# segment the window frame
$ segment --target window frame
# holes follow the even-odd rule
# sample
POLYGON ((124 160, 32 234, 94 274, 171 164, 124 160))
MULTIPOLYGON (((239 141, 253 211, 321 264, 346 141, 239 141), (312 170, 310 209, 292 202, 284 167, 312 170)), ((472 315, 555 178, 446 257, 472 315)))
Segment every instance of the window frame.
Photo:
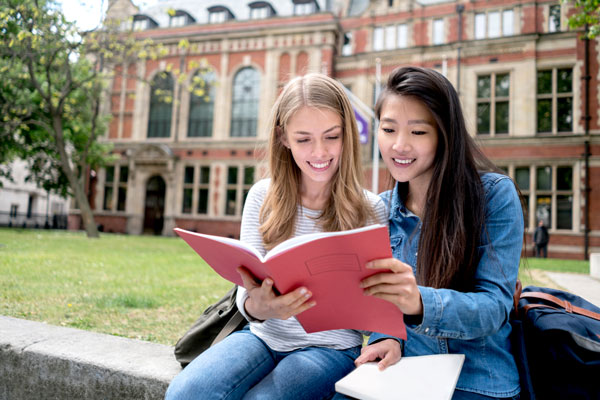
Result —
POLYGON ((479 10, 474 13, 473 22, 473 40, 479 40, 494 39, 504 37, 515 36, 514 23, 515 13, 514 8, 493 8, 495 9, 479 10), (491 32, 492 26, 490 19, 492 15, 498 17, 497 26, 497 31, 491 32), (511 15, 510 19, 510 23, 507 23, 508 15, 511 15))
POLYGON ((446 40, 444 33, 445 33, 445 22, 444 18, 435 18, 432 22, 432 45, 440 45, 445 44, 446 40))
POLYGON ((240 217, 242 213, 244 204, 250 189, 256 180, 257 169, 256 165, 250 164, 229 164, 225 169, 225 189, 224 198, 225 202, 223 212, 224 216, 229 217, 240 217), (230 208, 228 203, 229 201, 229 191, 235 191, 235 203, 233 206, 233 213, 229 213, 230 208), (230 182, 229 175, 230 170, 234 168, 236 169, 236 182, 230 182), (252 169, 251 174, 251 182, 246 181, 246 172, 250 169, 252 169))
POLYGON ((148 111, 148 118, 146 136, 147 139, 169 139, 171 136, 171 129, 173 122, 173 103, 170 103, 163 100, 156 94, 156 90, 169 90, 174 94, 175 85, 175 81, 170 73, 164 71, 160 71, 154 76, 150 85, 150 89, 148 111), (158 110, 153 111, 153 107, 161 107, 160 111, 168 112, 169 116, 168 121, 159 114, 158 110), (161 83, 166 82, 165 85, 157 87, 157 83, 161 83), (157 129, 163 123, 162 130, 157 129), (161 82, 157 82, 157 79, 161 79, 161 82))
POLYGON ((575 129, 575 95, 574 91, 575 85, 575 75, 576 71, 574 66, 553 66, 549 67, 541 67, 536 70, 536 131, 536 135, 544 136, 574 133, 575 129), (570 99, 571 103, 570 115, 571 117, 570 130, 559 130, 559 120, 558 111, 560 99, 570 99), (539 124, 540 123, 539 116, 540 109, 539 108, 540 101, 546 101, 551 100, 551 131, 540 131, 539 124), (571 76, 571 87, 569 92, 558 92, 558 74, 560 70, 570 70, 571 76), (551 71, 551 93, 539 93, 539 74, 544 71, 551 71))
POLYGON ((478 86, 476 83, 476 91, 475 95, 476 99, 476 110, 475 114, 477 119, 479 118, 479 114, 478 110, 480 104, 489 104, 489 132, 485 132, 481 133, 479 130, 479 124, 477 120, 475 125, 476 129, 476 135, 481 137, 486 136, 494 137, 495 136, 511 136, 511 130, 510 118, 511 112, 511 98, 512 76, 511 71, 495 71, 493 72, 477 74, 476 79, 477 83, 481 77, 490 77, 490 97, 479 97, 478 86), (507 132, 497 132, 496 122, 497 112, 497 104, 505 102, 508 103, 507 132), (504 75, 508 75, 509 84, 507 96, 498 96, 496 93, 496 85, 498 76, 502 76, 504 75))
POLYGON ((179 208, 181 216, 192 217, 209 216, 212 203, 211 198, 211 180, 214 170, 211 164, 203 163, 185 163, 183 166, 181 193, 181 199, 179 203, 180 207, 179 208), (207 190, 207 198, 206 211, 201 213, 199 209, 200 203, 200 190, 207 190), (191 190, 191 202, 189 206, 189 212, 186 212, 184 208, 185 202, 185 194, 186 190, 191 190), (188 168, 192 168, 192 178, 191 182, 186 182, 186 171, 188 168), (208 170, 208 178, 206 182, 202 181, 203 170, 208 170))
POLYGON ((546 225, 549 230, 553 232, 566 233, 578 232, 582 228, 577 221, 580 216, 577 210, 579 200, 577 194, 579 189, 577 169, 579 165, 574 161, 558 161, 549 163, 519 164, 512 165, 509 169, 511 178, 517 183, 517 169, 523 169, 528 171, 528 188, 519 187, 520 192, 525 199, 528 207, 526 213, 529 218, 526 222, 527 229, 531 232, 537 227, 538 221, 538 197, 550 197, 550 221, 546 225), (558 228, 558 211, 559 207, 558 200, 559 196, 571 196, 571 208, 570 222, 571 228, 558 228), (539 168, 550 168, 551 180, 549 189, 538 189, 537 172, 539 168), (571 170, 571 189, 558 189, 558 170, 562 168, 567 168, 571 170))
POLYGON ((129 165, 124 163, 115 163, 117 164, 108 165, 103 168, 104 172, 104 178, 102 192, 102 201, 101 210, 110 212, 125 213, 127 210, 127 195, 130 175, 129 170, 129 165), (123 202, 124 206, 121 210, 120 206, 121 203, 119 201, 121 190, 123 190, 124 196, 123 202), (112 181, 107 180, 108 168, 112 168, 112 181), (127 180, 122 181, 123 170, 127 170, 127 180), (110 200, 107 196, 107 189, 110 188, 110 200), (110 202, 107 208, 107 200, 110 202))
POLYGON ((236 73, 232 79, 231 98, 231 110, 229 136, 231 138, 256 138, 257 136, 260 95, 261 76, 259 70, 251 66, 240 68, 236 73), (250 82, 257 84, 252 89, 251 97, 244 97, 238 98, 238 93, 246 91, 244 85, 250 78, 255 79, 255 82, 250 82), (246 78, 244 77, 245 71, 251 71, 255 76, 246 78), (252 131, 245 132, 243 127, 248 124, 252 125, 252 131), (251 117, 247 116, 251 113, 253 114, 251 117), (238 89, 241 85, 242 89, 238 89))
POLYGON ((196 95, 193 90, 189 93, 188 116, 186 139, 209 138, 213 137, 214 123, 214 109, 216 94, 216 88, 215 84, 217 80, 214 71, 204 72, 197 70, 191 78, 193 81, 198 75, 204 82, 205 95, 201 96, 196 95), (207 125, 207 129, 192 129, 194 124, 207 125), (193 114, 199 109, 200 116, 196 118, 193 114), (208 95, 209 101, 204 100, 208 95), (190 134, 198 132, 200 134, 190 134))
POLYGON ((553 4, 548 6, 548 14, 547 29, 549 33, 561 32, 562 16, 562 8, 560 4, 553 4), (553 13, 553 9, 558 9, 558 16, 557 21, 555 17, 555 13, 553 13))

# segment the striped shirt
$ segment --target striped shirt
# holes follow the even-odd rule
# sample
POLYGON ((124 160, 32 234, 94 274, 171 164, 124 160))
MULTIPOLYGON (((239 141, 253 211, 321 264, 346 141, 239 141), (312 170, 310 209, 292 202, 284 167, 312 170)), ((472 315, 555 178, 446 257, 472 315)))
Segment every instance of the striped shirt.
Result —
MULTIPOLYGON (((275 351, 286 352, 310 346, 327 347, 340 350, 362 345, 362 332, 355 330, 332 330, 307 334, 294 316, 286 320, 270 319, 263 322, 255 322, 245 313, 244 304, 248 296, 247 292, 243 287, 239 287, 237 294, 237 306, 242 313, 250 322, 250 330, 275 351)), ((266 178, 256 183, 249 191, 244 207, 241 227, 240 240, 249 244, 258 250, 263 256, 266 252, 259 229, 259 217, 260 209, 266 196, 270 180, 266 178)), ((316 218, 320 215, 321 211, 298 206, 294 236, 298 236, 321 231, 316 218)), ((379 197, 370 192, 365 190, 364 194, 374 210, 376 221, 369 221, 370 224, 375 223, 387 224, 387 210, 385 205, 379 197)))

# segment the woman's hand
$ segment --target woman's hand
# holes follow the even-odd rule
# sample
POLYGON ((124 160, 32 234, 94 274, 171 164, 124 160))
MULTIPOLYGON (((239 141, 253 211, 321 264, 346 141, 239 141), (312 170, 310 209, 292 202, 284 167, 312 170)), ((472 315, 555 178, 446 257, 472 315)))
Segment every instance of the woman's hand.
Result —
POLYGON ((401 357, 401 352, 400 343, 394 339, 386 339, 362 348, 360 356, 355 360, 355 364, 357 367, 362 364, 380 359, 381 360, 378 364, 379 370, 383 370, 389 366, 398 362, 401 357))
POLYGON ((305 287, 301 287, 284 295, 277 295, 273 288, 273 280, 267 277, 260 285, 253 275, 244 267, 240 267, 237 269, 240 274, 243 281, 243 285, 247 291, 249 296, 244 305, 246 312, 252 317, 258 320, 276 319, 280 319, 284 320, 296 315, 312 307, 317 303, 309 300, 312 295, 305 287))
POLYGON ((361 286, 364 290, 364 293, 390 302, 396 305, 404 314, 411 315, 419 315, 423 313, 423 309, 420 292, 417 286, 415 277, 411 266, 393 258, 373 260, 365 265, 367 269, 387 269, 392 272, 381 272, 366 278, 361 281, 361 286))

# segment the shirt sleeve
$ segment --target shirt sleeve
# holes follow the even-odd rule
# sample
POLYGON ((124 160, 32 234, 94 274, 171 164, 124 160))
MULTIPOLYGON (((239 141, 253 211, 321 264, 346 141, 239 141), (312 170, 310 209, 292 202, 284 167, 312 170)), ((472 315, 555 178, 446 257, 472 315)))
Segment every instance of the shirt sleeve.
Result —
MULTIPOLYGON (((269 180, 261 180, 254 185, 250 190, 245 201, 242 218, 240 233, 240 241, 249 244, 259 251, 263 256, 266 252, 262 240, 262 236, 259 231, 259 218, 260 210, 268 188, 269 180)), ((249 321, 258 321, 246 313, 244 306, 245 302, 248 297, 248 293, 244 287, 238 286, 236 298, 236 305, 243 316, 249 321)))
POLYGON ((423 305, 423 319, 419 325, 406 325, 416 333, 439 337, 461 339, 472 339, 493 334, 501 328, 508 319, 513 304, 512 299, 517 278, 524 230, 522 209, 515 186, 508 177, 500 177, 489 184, 486 195, 486 226, 479 249, 481 257, 475 275, 475 291, 465 293, 449 289, 436 289, 429 287, 419 286, 423 305))

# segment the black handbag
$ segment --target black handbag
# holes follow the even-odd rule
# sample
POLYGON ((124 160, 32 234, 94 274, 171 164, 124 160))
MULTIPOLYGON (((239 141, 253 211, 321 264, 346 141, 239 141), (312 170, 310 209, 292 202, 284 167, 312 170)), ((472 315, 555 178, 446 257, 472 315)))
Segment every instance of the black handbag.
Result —
POLYGON ((241 329, 246 325, 247 321, 237 308, 236 303, 237 286, 233 286, 222 298, 212 305, 208 307, 187 332, 176 343, 174 352, 176 360, 184 367, 204 351, 224 338, 231 333, 241 329))
POLYGON ((521 399, 600 399, 600 386, 594 377, 600 376, 600 309, 582 298, 571 293, 549 288, 529 286, 521 290, 519 281, 514 297, 515 305, 511 318, 513 352, 519 371, 521 387, 521 399))

